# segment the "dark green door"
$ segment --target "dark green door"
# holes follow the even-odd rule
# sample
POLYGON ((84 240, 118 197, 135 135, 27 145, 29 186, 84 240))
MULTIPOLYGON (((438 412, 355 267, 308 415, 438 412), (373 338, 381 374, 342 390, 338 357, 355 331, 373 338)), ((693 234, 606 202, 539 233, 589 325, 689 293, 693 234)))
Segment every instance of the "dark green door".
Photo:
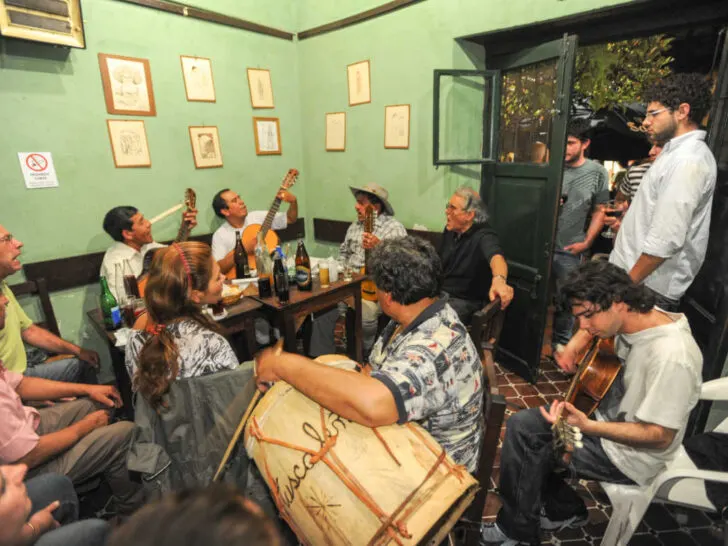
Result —
POLYGON ((575 35, 505 56, 488 58, 488 68, 500 71, 500 89, 497 113, 496 161, 483 165, 481 194, 486 197, 492 224, 498 232, 501 244, 509 265, 509 282, 515 289, 514 300, 508 310, 500 341, 498 362, 533 382, 537 377, 549 304, 551 276, 551 263, 559 203, 567 126, 577 43, 575 35))

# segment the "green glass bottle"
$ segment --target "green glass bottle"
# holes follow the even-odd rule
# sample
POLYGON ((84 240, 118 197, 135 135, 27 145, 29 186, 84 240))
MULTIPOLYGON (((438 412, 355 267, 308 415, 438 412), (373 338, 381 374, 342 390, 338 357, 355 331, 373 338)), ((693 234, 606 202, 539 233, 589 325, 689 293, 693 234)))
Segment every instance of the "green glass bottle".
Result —
POLYGON ((101 290, 100 302, 105 326, 107 330, 117 330, 121 325, 121 313, 116 299, 108 287, 108 283, 106 278, 102 276, 100 280, 101 290))

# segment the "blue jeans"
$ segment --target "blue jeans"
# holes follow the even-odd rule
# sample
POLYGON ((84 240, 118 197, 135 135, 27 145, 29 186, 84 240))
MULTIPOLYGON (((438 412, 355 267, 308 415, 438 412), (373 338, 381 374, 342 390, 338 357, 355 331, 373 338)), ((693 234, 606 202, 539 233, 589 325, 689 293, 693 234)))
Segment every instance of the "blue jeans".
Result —
MULTIPOLYGON (((572 337, 574 324, 574 318, 570 309, 561 309, 560 301, 557 301, 553 319, 552 348, 559 344, 566 345, 572 337)), ((556 285, 556 293, 558 298, 561 287, 566 278, 570 273, 578 268, 581 263, 581 257, 561 250, 555 250, 552 263, 552 270, 556 285)))
POLYGON ((24 376, 37 377, 57 381, 76 383, 94 384, 98 383, 96 371, 93 367, 77 358, 73 357, 54 361, 33 364, 29 361, 24 376))
POLYGON ((498 526, 511 539, 529 543, 540 543, 540 513, 542 505, 549 519, 563 520, 580 513, 586 513, 584 502, 556 471, 562 469, 566 471, 567 477, 576 477, 622 484, 634 484, 632 480, 624 475, 609 459, 597 437, 583 436, 583 447, 575 450, 567 467, 553 450, 551 425, 541 416, 538 407, 514 413, 508 420, 501 455, 500 479, 499 490, 503 505, 497 517, 498 526))
POLYGON ((49 531, 44 534, 33 544, 43 546, 102 546, 106 541, 110 528, 106 522, 96 519, 77 521, 79 508, 78 501, 71 479, 57 474, 47 474, 32 478, 26 481, 27 492, 32 504, 30 516, 57 500, 61 502, 60 506, 53 512, 53 516, 63 527, 49 531))

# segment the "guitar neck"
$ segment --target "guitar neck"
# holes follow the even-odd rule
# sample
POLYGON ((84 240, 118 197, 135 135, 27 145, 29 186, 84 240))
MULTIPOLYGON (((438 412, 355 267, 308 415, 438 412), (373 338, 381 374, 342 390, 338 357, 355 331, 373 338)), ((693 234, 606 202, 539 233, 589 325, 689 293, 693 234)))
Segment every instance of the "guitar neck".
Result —
POLYGON ((273 202, 267 214, 261 227, 261 232, 264 239, 268 232, 271 228, 274 218, 280 207, 281 203, 281 198, 276 197, 273 202))
MULTIPOLYGON (((598 350, 599 344, 599 339, 594 339, 578 366, 574 377, 572 380, 568 390, 564 397, 565 401, 573 402, 574 393, 580 384, 582 372, 588 367, 598 350)), ((557 420, 557 423, 561 423, 563 419, 563 415, 560 415, 557 420)))

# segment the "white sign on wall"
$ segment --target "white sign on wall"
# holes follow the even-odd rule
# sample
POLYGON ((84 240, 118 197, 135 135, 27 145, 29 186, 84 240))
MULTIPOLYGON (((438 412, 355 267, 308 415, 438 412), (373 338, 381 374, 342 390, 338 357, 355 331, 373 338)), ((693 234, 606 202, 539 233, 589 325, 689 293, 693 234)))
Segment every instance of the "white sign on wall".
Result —
POLYGON ((25 180, 25 184, 28 189, 32 189, 54 187, 58 187, 59 184, 50 152, 29 152, 27 153, 18 153, 21 168, 25 180))

